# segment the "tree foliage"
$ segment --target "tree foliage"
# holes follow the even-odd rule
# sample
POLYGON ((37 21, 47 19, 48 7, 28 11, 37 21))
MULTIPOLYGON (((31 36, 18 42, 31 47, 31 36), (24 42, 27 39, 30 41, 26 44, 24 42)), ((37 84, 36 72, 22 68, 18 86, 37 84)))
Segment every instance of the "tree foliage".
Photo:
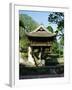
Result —
POLYGON ((25 14, 20 14, 19 17, 19 26, 23 27, 27 32, 29 32, 33 30, 38 26, 37 22, 36 22, 29 16, 25 14))
POLYGON ((64 39, 64 18, 64 13, 60 12, 53 12, 49 14, 48 21, 54 24, 57 24, 57 28, 56 33, 61 37, 63 37, 63 38, 60 39, 64 39))
POLYGON ((48 21, 53 23, 58 25, 57 26, 57 27, 61 32, 64 28, 64 13, 58 12, 54 12, 50 13, 50 14, 48 18, 48 21))
POLYGON ((47 29, 51 32, 53 33, 54 32, 52 27, 50 26, 48 26, 47 29))
POLYGON ((30 32, 35 29, 38 25, 31 17, 25 14, 19 14, 19 44, 20 48, 26 48, 28 44, 29 43, 25 33, 25 31, 28 32, 30 32))
MULTIPOLYGON (((60 50, 63 52, 62 50, 64 43, 64 13, 60 12, 51 12, 48 17, 48 21, 53 24, 56 24, 57 26, 57 30, 55 30, 56 35, 57 33, 58 40, 61 42, 59 42, 56 40, 53 44, 53 52, 56 53, 60 52, 60 50), (60 46, 59 48, 59 43, 60 45, 60 46), (62 49, 58 49, 60 48, 61 48, 62 49)), ((55 32, 50 28, 52 27, 48 27, 48 28, 51 32, 55 32)))

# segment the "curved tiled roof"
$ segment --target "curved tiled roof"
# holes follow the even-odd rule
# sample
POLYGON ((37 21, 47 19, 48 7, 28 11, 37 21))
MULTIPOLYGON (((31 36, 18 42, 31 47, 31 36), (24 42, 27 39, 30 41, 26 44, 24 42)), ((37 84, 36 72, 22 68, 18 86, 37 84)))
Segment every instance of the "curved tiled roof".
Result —
POLYGON ((48 29, 46 29, 43 25, 41 25, 33 31, 28 33, 26 31, 26 35, 32 37, 52 37, 56 36, 56 33, 50 33, 52 32, 48 31, 48 29))

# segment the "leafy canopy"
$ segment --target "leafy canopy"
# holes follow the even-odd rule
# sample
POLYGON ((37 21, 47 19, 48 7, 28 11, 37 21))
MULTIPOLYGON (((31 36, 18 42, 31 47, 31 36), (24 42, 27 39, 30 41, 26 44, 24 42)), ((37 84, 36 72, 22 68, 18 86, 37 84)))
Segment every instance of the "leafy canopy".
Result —
POLYGON ((20 48, 26 48, 29 42, 25 34, 25 30, 26 32, 30 32, 33 31, 36 27, 37 29, 38 23, 34 21, 31 17, 25 14, 19 14, 19 41, 20 43, 19 44, 20 48))

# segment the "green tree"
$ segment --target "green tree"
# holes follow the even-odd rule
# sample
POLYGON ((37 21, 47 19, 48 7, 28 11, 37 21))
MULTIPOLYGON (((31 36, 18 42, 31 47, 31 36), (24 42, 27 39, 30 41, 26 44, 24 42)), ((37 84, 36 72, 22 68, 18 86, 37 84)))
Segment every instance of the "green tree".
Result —
POLYGON ((56 32, 59 37, 61 40, 59 41, 63 42, 60 44, 64 45, 64 13, 58 12, 54 12, 50 13, 48 17, 48 21, 54 24, 57 24, 57 28, 56 32))
POLYGON ((54 32, 52 27, 50 26, 48 26, 47 29, 51 32, 53 33, 54 32))
POLYGON ((64 46, 64 13, 63 12, 52 12, 49 14, 48 19, 49 22, 51 22, 52 24, 56 24, 57 25, 57 30, 54 32, 57 33, 57 38, 58 38, 58 41, 56 43, 55 42, 53 47, 54 47, 54 51, 55 51, 55 49, 58 51, 59 50, 59 52, 61 52, 63 54, 63 46, 64 46), (55 47, 58 47, 57 49, 55 47), (58 45, 57 44, 58 43, 58 45), (58 48, 60 48, 58 49, 58 48), (58 46, 59 46, 59 47, 58 46))
MULTIPOLYGON (((54 41, 53 40, 52 49, 52 53, 58 54, 59 52, 58 43, 56 37, 54 41)), ((54 31, 52 27, 50 26, 47 27, 47 28, 50 32, 54 33, 54 31)))
POLYGON ((25 14, 20 14, 19 17, 19 26, 23 27, 27 32, 29 32, 35 29, 38 25, 38 23, 34 21, 31 17, 25 14))
POLYGON ((26 36, 25 31, 27 32, 31 32, 32 31, 38 26, 37 22, 36 22, 29 16, 25 14, 19 14, 19 44, 20 48, 26 48, 29 42, 26 36))
POLYGON ((49 14, 48 21, 53 23, 56 24, 57 24, 57 27, 61 32, 64 28, 64 13, 58 12, 53 12, 49 14))

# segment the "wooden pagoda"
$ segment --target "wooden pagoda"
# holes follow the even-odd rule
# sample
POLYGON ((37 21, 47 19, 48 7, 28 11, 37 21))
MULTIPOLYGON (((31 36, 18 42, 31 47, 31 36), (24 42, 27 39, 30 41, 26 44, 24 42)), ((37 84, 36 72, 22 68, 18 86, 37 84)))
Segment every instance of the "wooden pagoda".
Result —
POLYGON ((41 25, 33 31, 32 32, 28 32, 28 34, 26 31, 26 36, 27 36, 30 43, 29 42, 29 46, 31 49, 32 56, 34 59, 34 56, 38 58, 36 59, 45 60, 45 54, 46 56, 49 52, 50 55, 51 51, 52 43, 54 40, 56 36, 56 34, 54 33, 52 33, 42 25, 41 25), (39 52, 39 56, 38 54, 39 52), (35 54, 34 55, 34 53, 35 53, 35 54))

